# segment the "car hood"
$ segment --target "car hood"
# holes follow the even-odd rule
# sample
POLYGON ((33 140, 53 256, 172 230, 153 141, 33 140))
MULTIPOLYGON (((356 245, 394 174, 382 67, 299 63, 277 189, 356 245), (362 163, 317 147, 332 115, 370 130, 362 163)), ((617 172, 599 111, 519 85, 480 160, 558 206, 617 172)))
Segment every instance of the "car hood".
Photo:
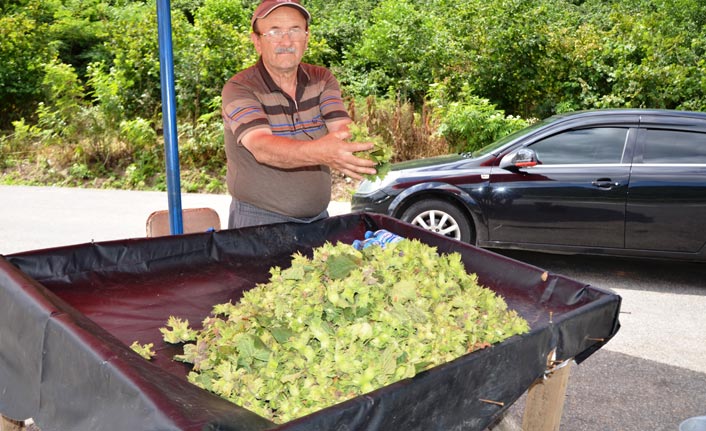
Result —
POLYGON ((442 165, 452 164, 456 162, 469 160, 470 154, 459 154, 445 155, 407 161, 395 163, 392 166, 391 170, 395 171, 406 170, 414 170, 432 167, 437 168, 442 165))

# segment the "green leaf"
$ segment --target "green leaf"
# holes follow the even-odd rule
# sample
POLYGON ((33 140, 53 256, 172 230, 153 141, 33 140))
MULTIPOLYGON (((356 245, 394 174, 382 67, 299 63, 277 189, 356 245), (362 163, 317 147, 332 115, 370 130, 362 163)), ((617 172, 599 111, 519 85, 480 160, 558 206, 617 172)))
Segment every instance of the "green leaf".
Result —
POLYGON ((154 344, 152 343, 142 345, 136 341, 131 344, 130 348, 144 358, 150 361, 156 354, 154 350, 153 351, 154 344))
POLYGON ((305 271, 303 267, 299 266, 294 266, 282 271, 282 275, 283 279, 288 280, 302 280, 304 277, 305 271))
POLYGON ((182 320, 173 316, 170 316, 166 325, 172 329, 164 328, 159 329, 163 336, 164 341, 172 344, 176 344, 195 340, 196 338, 197 332, 189 328, 189 320, 182 320))
POLYGON ((385 349, 380 357, 380 370, 383 374, 388 375, 393 375, 397 368, 397 358, 399 355, 398 351, 391 346, 385 349))
POLYGON ((271 327, 270 331, 272 335, 278 343, 283 344, 289 340, 294 334, 294 332, 285 327, 281 326, 271 327))
POLYGON ((414 299, 417 295, 416 290, 416 284, 412 281, 408 279, 403 279, 393 285, 391 293, 392 299, 395 302, 403 302, 414 299))
POLYGON ((392 158, 394 157, 394 148, 386 144, 382 138, 371 136, 366 126, 358 123, 351 123, 349 126, 349 132, 352 134, 350 140, 354 142, 371 142, 375 145, 371 150, 367 151, 355 152, 356 156, 370 160, 376 163, 377 173, 365 175, 367 179, 374 181, 379 178, 383 178, 390 170, 392 158))
POLYGON ((340 255, 332 256, 327 260, 326 269, 327 275, 332 279, 342 279, 348 276, 350 272, 357 268, 359 264, 359 262, 351 256, 344 254, 340 255))

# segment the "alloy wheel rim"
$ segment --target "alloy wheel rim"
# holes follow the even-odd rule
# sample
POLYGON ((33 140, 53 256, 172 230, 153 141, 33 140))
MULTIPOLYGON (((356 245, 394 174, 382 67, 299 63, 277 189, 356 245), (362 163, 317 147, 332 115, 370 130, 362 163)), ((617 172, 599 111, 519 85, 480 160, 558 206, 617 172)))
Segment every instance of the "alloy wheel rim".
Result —
POLYGON ((460 240, 461 236, 460 228, 456 220, 447 213, 436 210, 429 210, 421 213, 412 220, 412 224, 457 240, 460 240))

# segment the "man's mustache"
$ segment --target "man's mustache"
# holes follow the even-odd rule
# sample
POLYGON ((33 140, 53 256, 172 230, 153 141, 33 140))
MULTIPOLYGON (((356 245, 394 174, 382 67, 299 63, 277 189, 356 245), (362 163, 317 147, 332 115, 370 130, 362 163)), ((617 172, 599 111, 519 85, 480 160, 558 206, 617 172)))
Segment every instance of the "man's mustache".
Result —
POLYGON ((277 47, 275 50, 275 54, 294 54, 296 51, 295 47, 277 47))

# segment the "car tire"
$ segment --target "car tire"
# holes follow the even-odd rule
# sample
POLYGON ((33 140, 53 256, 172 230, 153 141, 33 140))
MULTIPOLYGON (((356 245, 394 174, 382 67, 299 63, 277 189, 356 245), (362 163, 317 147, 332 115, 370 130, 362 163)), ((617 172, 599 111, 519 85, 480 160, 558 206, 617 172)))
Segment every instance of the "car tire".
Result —
POLYGON ((415 203, 405 210, 401 217, 402 220, 409 223, 454 239, 469 243, 473 240, 473 229, 471 224, 467 218, 460 209, 448 202, 436 199, 424 200, 415 203))

